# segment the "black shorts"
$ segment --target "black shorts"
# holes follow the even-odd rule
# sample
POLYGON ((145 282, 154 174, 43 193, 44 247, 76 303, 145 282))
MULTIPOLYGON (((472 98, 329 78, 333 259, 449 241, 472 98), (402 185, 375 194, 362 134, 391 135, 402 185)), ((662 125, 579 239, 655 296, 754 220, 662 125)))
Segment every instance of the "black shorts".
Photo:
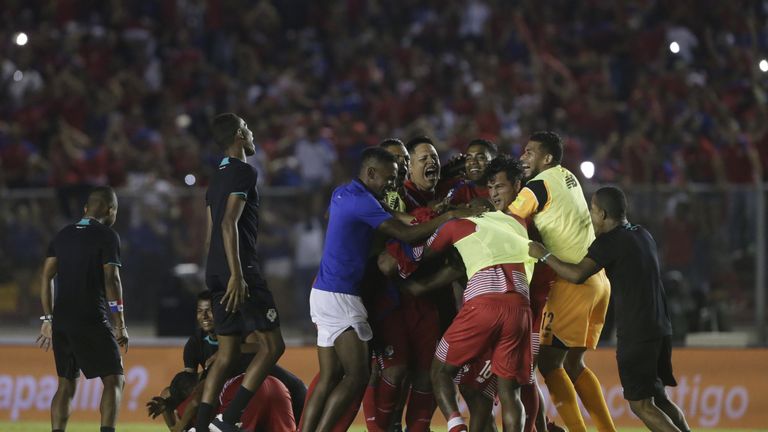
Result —
POLYGON ((112 375, 124 375, 123 366, 118 345, 110 327, 104 324, 98 324, 94 326, 62 329, 54 327, 52 334, 52 343, 57 373, 59 377, 70 379, 78 379, 80 369, 87 379, 112 375))
POLYGON ((246 274, 244 278, 248 286, 249 295, 235 313, 225 311, 226 305, 220 303, 226 291, 229 276, 207 276, 206 281, 207 286, 212 293, 212 306, 214 318, 215 332, 219 335, 229 335, 246 334, 256 330, 264 331, 280 327, 279 318, 273 297, 262 277, 258 275, 246 274))
POLYGON ((631 401, 645 400, 652 397, 661 398, 666 398, 664 386, 677 386, 672 370, 671 355, 671 337, 667 336, 661 338, 640 342, 624 342, 619 339, 616 354, 620 380, 623 387, 625 399, 631 401))

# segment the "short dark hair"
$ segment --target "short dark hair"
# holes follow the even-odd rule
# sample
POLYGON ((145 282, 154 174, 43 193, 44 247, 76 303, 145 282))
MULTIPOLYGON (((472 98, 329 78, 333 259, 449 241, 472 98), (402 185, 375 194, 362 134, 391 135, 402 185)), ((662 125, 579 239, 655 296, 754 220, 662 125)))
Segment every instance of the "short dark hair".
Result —
POLYGON ((196 299, 198 302, 201 301, 211 301, 212 299, 212 294, 210 290, 204 290, 197 294, 196 299))
POLYGON ((383 148, 379 147, 370 147, 363 150, 361 157, 361 166, 365 166, 374 163, 379 163, 383 164, 396 163, 396 157, 390 153, 383 148))
POLYGON ((417 146, 421 144, 429 144, 433 146, 435 145, 431 138, 425 135, 420 135, 422 136, 417 136, 410 139, 406 144, 406 148, 409 154, 413 154, 417 146))
POLYGON ((552 155, 554 164, 561 164, 563 156, 563 145, 561 137, 553 131, 540 131, 534 133, 530 136, 529 141, 539 142, 544 150, 546 152, 552 155))
POLYGON ((491 156, 491 158, 495 158, 498 154, 498 147, 491 141, 484 139, 472 139, 466 147, 465 152, 468 152, 469 148, 473 146, 483 146, 486 150, 491 156))
POLYGON ((96 207, 102 204, 106 207, 112 207, 116 206, 116 195, 114 191, 111 187, 107 186, 98 186, 91 189, 90 193, 89 193, 86 206, 89 207, 96 207))
POLYGON ((383 140, 379 143, 379 147, 386 149, 387 148, 395 146, 405 146, 405 145, 402 140, 393 137, 391 138, 387 138, 383 140))
POLYGON ((169 388, 170 396, 166 399, 166 404, 169 408, 174 409, 180 405, 184 400, 188 398, 198 383, 198 378, 197 374, 193 372, 184 371, 176 374, 172 380, 169 388))
POLYGON ((607 186, 599 189, 595 192, 595 196, 598 207, 604 211, 609 218, 620 221, 626 218, 628 206, 625 194, 621 189, 613 186, 607 186))
POLYGON ((508 180, 513 183, 523 178, 523 170, 521 162, 518 159, 510 157, 509 155, 502 154, 497 157, 488 163, 485 169, 483 180, 486 183, 495 175, 501 172, 505 172, 508 180))
POLYGON ((233 113, 222 113, 215 116, 212 122, 211 127, 213 138, 215 142, 221 150, 225 150, 231 146, 237 132, 240 128, 240 117, 233 113))

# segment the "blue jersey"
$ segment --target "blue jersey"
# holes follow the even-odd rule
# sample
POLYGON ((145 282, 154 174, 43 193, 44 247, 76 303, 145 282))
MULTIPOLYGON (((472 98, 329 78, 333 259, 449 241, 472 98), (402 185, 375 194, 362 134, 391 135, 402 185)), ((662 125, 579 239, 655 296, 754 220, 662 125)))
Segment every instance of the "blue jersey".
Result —
POLYGON ((374 232, 382 223, 392 217, 362 182, 356 179, 351 182, 336 188, 331 198, 329 209, 329 219, 325 243, 318 274, 313 287, 325 291, 355 295, 359 295, 359 284, 363 276, 374 232))

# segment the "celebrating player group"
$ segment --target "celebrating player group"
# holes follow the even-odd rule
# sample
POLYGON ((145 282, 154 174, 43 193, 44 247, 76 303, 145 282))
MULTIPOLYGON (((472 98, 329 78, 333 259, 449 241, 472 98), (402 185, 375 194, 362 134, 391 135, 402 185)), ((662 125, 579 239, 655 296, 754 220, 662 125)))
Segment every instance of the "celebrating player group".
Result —
MULTIPOLYGON (((184 367, 164 391, 146 404, 151 417, 161 416, 171 431, 347 431, 362 405, 368 431, 429 431, 435 410, 439 407, 450 431, 496 431, 495 406, 500 403, 504 431, 563 430, 548 419, 534 373, 538 366, 563 424, 570 431, 587 431, 577 400, 581 401, 598 431, 616 431, 596 376, 585 363, 585 353, 597 346, 611 295, 615 303, 618 336, 617 361, 625 397, 634 413, 653 431, 689 431, 683 413, 665 396, 664 385, 676 385, 671 367, 670 324, 653 237, 643 228, 628 222, 626 199, 618 188, 599 188, 588 204, 577 177, 562 166, 563 142, 553 131, 531 134, 520 160, 499 153, 494 143, 481 139, 469 141, 463 154, 442 166, 433 141, 425 135, 402 141, 393 137, 363 151, 357 177, 332 191, 327 213, 327 229, 321 263, 307 300, 316 329, 319 370, 308 390, 297 377, 276 365, 284 350, 279 314, 256 255, 259 201, 256 170, 244 160, 255 152, 253 135, 242 118, 227 112, 212 119, 212 135, 224 154, 205 194, 208 219, 206 282, 208 290, 198 297, 197 316, 200 329, 185 346, 184 367), (460 391, 470 411, 467 419, 460 413, 456 394, 460 391)), ((63 229, 52 242, 43 269, 41 348, 52 346, 60 384, 51 404, 52 431, 65 431, 79 372, 103 379, 101 432, 114 432, 124 382, 120 347, 128 348, 119 273, 121 240, 111 228, 117 213, 117 198, 111 188, 99 187, 90 194, 83 219, 63 229)))

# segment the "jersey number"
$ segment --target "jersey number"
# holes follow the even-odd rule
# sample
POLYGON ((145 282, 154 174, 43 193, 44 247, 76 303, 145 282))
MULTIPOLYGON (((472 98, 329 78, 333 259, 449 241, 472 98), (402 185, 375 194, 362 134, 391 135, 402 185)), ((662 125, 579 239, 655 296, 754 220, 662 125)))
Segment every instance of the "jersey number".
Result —
POLYGON ((547 332, 551 332, 552 330, 551 326, 554 317, 554 313, 552 312, 546 312, 545 314, 544 312, 543 323, 544 331, 547 332))
POLYGON ((491 362, 490 360, 486 360, 485 364, 481 370, 478 375, 482 380, 482 381, 479 379, 476 381, 480 382, 484 381, 491 377, 492 374, 491 369, 491 362))

